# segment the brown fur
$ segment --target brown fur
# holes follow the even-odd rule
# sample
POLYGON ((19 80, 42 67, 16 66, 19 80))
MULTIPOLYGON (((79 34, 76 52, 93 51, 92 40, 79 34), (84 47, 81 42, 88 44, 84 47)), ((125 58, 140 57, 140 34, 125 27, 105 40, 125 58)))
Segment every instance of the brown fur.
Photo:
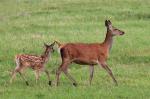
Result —
POLYGON ((106 20, 105 23, 107 30, 106 37, 103 43, 94 43, 90 44, 80 43, 68 43, 61 45, 59 42, 61 56, 62 60, 62 63, 58 69, 56 76, 57 81, 56 84, 57 86, 59 82, 59 76, 62 70, 66 75, 73 83, 73 85, 76 85, 76 82, 67 71, 69 64, 74 63, 80 64, 83 65, 89 65, 90 67, 90 85, 93 77, 94 67, 94 65, 101 65, 109 74, 112 78, 116 84, 117 86, 117 82, 114 77, 111 71, 108 67, 106 63, 106 61, 109 55, 109 52, 111 48, 113 41, 113 36, 118 35, 123 35, 124 33, 124 32, 113 27, 110 21, 108 20, 106 20))

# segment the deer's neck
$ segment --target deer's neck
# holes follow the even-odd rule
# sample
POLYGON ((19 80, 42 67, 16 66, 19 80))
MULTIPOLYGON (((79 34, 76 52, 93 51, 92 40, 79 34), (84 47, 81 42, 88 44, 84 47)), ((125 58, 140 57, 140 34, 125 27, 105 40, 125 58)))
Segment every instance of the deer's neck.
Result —
POLYGON ((109 51, 111 50, 113 42, 113 35, 112 37, 111 33, 108 32, 110 31, 107 31, 105 39, 103 43, 109 51))
POLYGON ((50 52, 49 51, 47 52, 45 51, 41 56, 44 62, 47 62, 50 56, 50 52))

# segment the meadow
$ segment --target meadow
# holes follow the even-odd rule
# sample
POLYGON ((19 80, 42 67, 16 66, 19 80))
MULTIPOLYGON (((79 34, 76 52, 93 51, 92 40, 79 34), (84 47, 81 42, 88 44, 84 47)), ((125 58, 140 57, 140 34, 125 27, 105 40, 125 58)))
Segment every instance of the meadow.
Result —
MULTIPOLYGON (((150 99, 150 0, 0 0, 0 99, 92 99, 90 98, 97 99, 150 99), (91 87, 89 84, 89 67, 80 65, 73 64, 69 67, 69 71, 78 83, 77 87, 72 86, 71 82, 66 78, 64 74, 61 75, 60 84, 58 87, 54 86, 55 80, 55 71, 61 63, 60 55, 55 51, 51 56, 51 58, 46 66, 50 73, 51 78, 53 82, 52 88, 47 83, 47 79, 45 74, 43 73, 40 78, 39 82, 36 85, 35 81, 34 72, 30 69, 26 70, 25 75, 29 82, 30 86, 26 86, 23 80, 22 80, 18 74, 15 80, 12 84, 9 83, 10 77, 10 71, 15 68, 14 56, 17 54, 24 53, 36 55, 40 55, 43 51, 44 42, 49 44, 53 42, 53 40, 58 40, 63 43, 72 42, 79 42, 88 43, 101 42, 104 40, 106 32, 106 28, 103 22, 107 19, 111 19, 113 25, 119 29, 125 31, 126 34, 122 36, 118 36, 114 38, 114 43, 108 61, 109 66, 112 70, 117 80, 119 85, 115 86, 112 80, 108 75, 105 70, 98 66, 95 66, 94 78, 91 87)), ((57 47, 54 48, 57 50, 57 47)))

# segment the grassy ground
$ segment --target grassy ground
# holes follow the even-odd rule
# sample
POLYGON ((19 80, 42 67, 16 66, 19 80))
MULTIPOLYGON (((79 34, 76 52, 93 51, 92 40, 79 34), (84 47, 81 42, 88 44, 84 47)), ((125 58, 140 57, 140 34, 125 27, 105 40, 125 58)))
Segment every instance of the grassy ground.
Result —
MULTIPOLYGON (((150 1, 148 0, 0 0, 0 99, 35 99, 39 98, 42 99, 46 98, 51 99, 89 99, 93 98, 98 99, 150 99, 150 93, 150 46, 149 47, 150 40, 150 11, 150 1), (19 53, 26 53, 40 55, 43 50, 43 42, 51 43, 52 41, 56 39, 63 42, 83 42, 88 43, 97 42, 101 42, 104 40, 106 29, 104 26, 104 19, 111 19, 113 25, 126 32, 124 36, 119 37, 115 37, 114 44, 108 62, 119 84, 118 88, 114 85, 111 79, 103 69, 95 65, 95 72, 93 82, 91 87, 88 82, 89 76, 89 68, 85 66, 74 65, 76 64, 71 65, 69 71, 74 77, 78 83, 78 88, 73 87, 68 79, 62 74, 59 87, 54 87, 56 86, 48 87, 47 82, 46 75, 41 75, 40 82, 36 85, 33 71, 29 69, 25 73, 28 80, 29 80, 30 86, 27 87, 18 74, 15 81, 11 84, 8 83, 10 78, 9 71, 15 68, 14 56, 19 53)), ((61 62, 59 56, 59 55, 56 51, 52 56, 52 58, 47 65, 48 70, 51 72, 51 79, 55 82, 55 74, 53 71, 58 67, 61 62)))

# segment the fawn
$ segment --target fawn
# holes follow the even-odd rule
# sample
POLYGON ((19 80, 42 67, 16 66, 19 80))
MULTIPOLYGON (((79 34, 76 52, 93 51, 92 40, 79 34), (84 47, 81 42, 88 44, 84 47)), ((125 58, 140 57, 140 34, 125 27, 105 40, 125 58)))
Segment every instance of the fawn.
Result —
POLYGON ((49 73, 47 69, 45 68, 45 64, 47 63, 49 59, 50 53, 54 51, 53 47, 55 42, 50 45, 48 45, 44 43, 45 49, 44 53, 40 56, 31 55, 25 54, 20 54, 16 55, 15 60, 16 64, 16 68, 13 70, 12 74, 12 78, 10 79, 10 83, 12 83, 12 82, 15 77, 17 72, 19 73, 23 80, 25 80, 27 86, 28 85, 29 85, 28 81, 26 80, 24 75, 21 73, 27 68, 32 68, 35 72, 36 82, 37 84, 40 74, 40 72, 45 72, 47 76, 49 81, 49 85, 51 85, 51 83, 49 73))
POLYGON ((113 80, 116 85, 118 85, 118 84, 111 70, 108 66, 106 62, 113 43, 113 37, 117 35, 123 35, 124 33, 124 32, 112 26, 112 24, 110 20, 105 20, 105 25, 107 29, 106 37, 104 41, 105 42, 99 43, 93 43, 89 44, 81 43, 70 43, 62 44, 57 41, 55 41, 60 47, 60 52, 62 60, 62 62, 56 73, 56 84, 58 87, 59 81, 59 77, 62 71, 63 71, 66 76, 72 81, 74 86, 78 85, 77 84, 76 82, 68 72, 67 70, 69 65, 72 63, 74 63, 84 65, 89 65, 90 69, 90 80, 89 78, 90 86, 93 78, 94 69, 94 65, 97 65, 97 63, 100 67, 100 65, 106 70, 113 80))

